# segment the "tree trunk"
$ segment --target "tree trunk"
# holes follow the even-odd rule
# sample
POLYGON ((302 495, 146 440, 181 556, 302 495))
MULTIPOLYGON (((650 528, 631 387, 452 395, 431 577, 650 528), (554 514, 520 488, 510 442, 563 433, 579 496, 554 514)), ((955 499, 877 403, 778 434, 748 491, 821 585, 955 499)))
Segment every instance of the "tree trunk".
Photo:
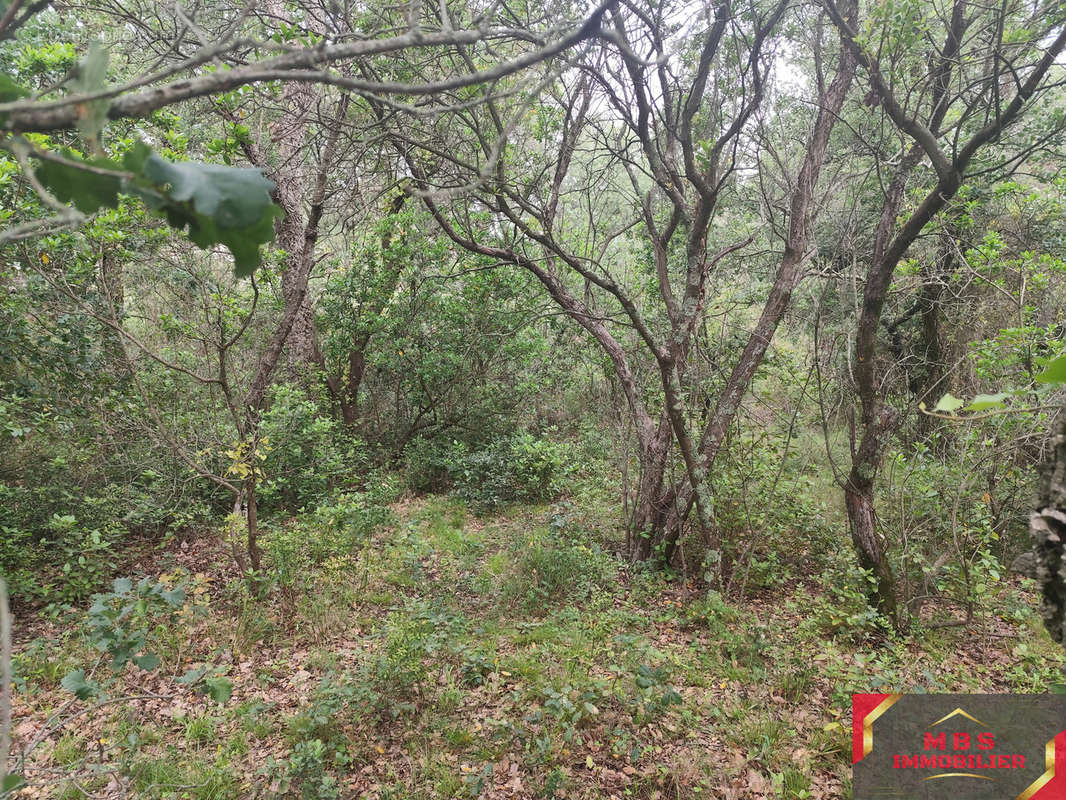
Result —
POLYGON ((348 356, 348 370, 346 378, 342 383, 342 388, 339 394, 339 401, 342 415, 342 419, 346 426, 354 426, 358 420, 358 396, 365 373, 366 362, 365 344, 351 351, 348 356))
POLYGON ((894 574, 885 556, 885 551, 878 530, 872 481, 857 474, 854 467, 845 488, 845 503, 848 515, 853 544, 861 567, 871 572, 876 582, 876 588, 867 593, 871 604, 896 626, 897 622, 897 606, 894 574))
POLYGON ((115 257, 114 253, 105 246, 101 252, 98 285, 106 303, 106 312, 114 323, 114 327, 110 326, 104 328, 102 345, 110 363, 124 364, 122 335, 116 326, 120 325, 125 315, 124 280, 122 260, 115 257))
MULTIPOLYGON (((271 139, 276 149, 276 166, 268 173, 276 185, 274 198, 285 214, 276 227, 277 243, 286 253, 284 270, 282 274, 282 292, 286 312, 295 307, 291 327, 285 343, 288 367, 294 378, 304 378, 318 359, 317 335, 314 324, 313 300, 306 287, 308 266, 304 255, 305 229, 304 199, 308 186, 306 153, 316 100, 316 89, 310 82, 286 82, 281 89, 281 113, 269 126, 271 139)), ((276 21, 292 22, 283 0, 266 0, 261 9, 276 21)), ((268 166, 267 160, 258 147, 245 144, 245 151, 252 163, 264 169, 268 166)), ((336 135, 337 122, 330 131, 330 138, 336 135)))
POLYGON ((247 509, 246 518, 247 540, 247 552, 251 569, 257 573, 261 568, 261 552, 258 541, 257 505, 256 494, 256 479, 254 474, 246 481, 246 491, 247 509))
POLYGON ((285 215, 278 225, 277 242, 286 253, 286 263, 282 278, 282 291, 286 309, 293 307, 297 308, 286 346, 288 367, 297 377, 314 363, 317 350, 311 296, 306 290, 307 276, 302 274, 305 228, 303 204, 306 185, 305 172, 303 160, 308 131, 308 117, 314 98, 310 84, 290 83, 283 88, 283 100, 286 110, 272 128, 272 135, 278 149, 279 165, 273 175, 277 187, 276 197, 285 215))
MULTIPOLYGON (((777 329, 789 308, 793 292, 803 278, 802 268, 813 252, 813 225, 815 192, 831 134, 855 74, 856 60, 849 50, 842 45, 838 70, 821 99, 821 106, 807 143, 807 148, 790 201, 789 229, 777 275, 758 320, 704 428, 699 444, 699 466, 703 475, 710 473, 728 431, 740 409, 742 399, 766 353, 777 329)), ((689 483, 682 486, 668 511, 666 546, 671 553, 676 547, 685 521, 699 495, 689 483)), ((855 4, 849 4, 849 18, 855 15, 855 4)))
POLYGON ((344 94, 338 102, 335 117, 337 123, 331 129, 318 164, 307 222, 301 226, 301 237, 298 247, 290 253, 286 273, 293 272, 295 296, 285 302, 285 311, 266 348, 260 356, 252 382, 244 401, 244 409, 250 418, 246 427, 249 434, 256 422, 275 368, 284 347, 291 337, 294 329, 303 311, 319 233, 319 225, 323 213, 329 174, 336 158, 340 124, 347 112, 349 96, 344 94))
POLYGON ((1035 510, 1030 519, 1030 529, 1036 560, 1036 578, 1041 587, 1040 611, 1045 625, 1055 642, 1066 645, 1066 406, 1060 411, 1051 443, 1051 454, 1048 462, 1043 466, 1035 510))
POLYGON ((629 522, 627 542, 629 555, 632 561, 645 561, 657 557, 668 562, 671 554, 664 549, 665 539, 664 535, 673 495, 666 483, 666 469, 669 459, 671 439, 671 429, 665 417, 660 423, 657 435, 641 449, 640 456, 641 476, 634 504, 634 512, 629 522))
MULTIPOLYGON (((920 320, 920 336, 916 350, 919 357, 918 373, 911 388, 918 401, 932 408, 939 398, 950 388, 947 381, 948 371, 941 320, 945 301, 945 288, 955 268, 955 240, 952 230, 947 230, 940 233, 937 260, 933 266, 923 269, 922 280, 918 301, 920 320)), ((938 452, 944 453, 950 444, 951 429, 938 418, 928 414, 920 414, 918 421, 918 432, 921 437, 927 439, 935 432, 939 431, 938 452)))

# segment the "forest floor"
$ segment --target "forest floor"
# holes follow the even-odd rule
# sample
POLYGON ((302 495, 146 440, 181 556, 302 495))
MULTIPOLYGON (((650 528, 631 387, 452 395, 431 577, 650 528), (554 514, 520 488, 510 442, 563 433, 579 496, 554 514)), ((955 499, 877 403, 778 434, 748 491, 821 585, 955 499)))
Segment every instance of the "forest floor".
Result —
POLYGON ((106 674, 81 625, 42 615, 19 627, 14 753, 38 739, 24 772, 30 784, 19 797, 258 798, 611 798, 850 798, 850 693, 858 691, 1040 692, 1061 679, 1064 661, 1032 613, 1034 597, 1018 578, 1000 583, 996 614, 984 609, 969 627, 915 628, 905 637, 873 633, 831 575, 777 561, 749 572, 744 599, 729 602, 679 581, 621 562, 604 547, 619 535, 566 505, 526 507, 479 519, 452 498, 430 497, 399 502, 392 521, 362 553, 329 553, 306 525, 280 526, 264 538, 280 575, 263 598, 250 593, 219 538, 203 537, 147 553, 129 571, 170 581, 187 574, 187 604, 175 620, 134 614, 127 627, 144 626, 145 650, 158 654, 162 665, 146 672, 130 664, 105 687, 108 703, 74 701, 59 681, 73 668, 101 678, 106 674), (232 681, 232 696, 221 705, 173 679, 203 664, 232 681))

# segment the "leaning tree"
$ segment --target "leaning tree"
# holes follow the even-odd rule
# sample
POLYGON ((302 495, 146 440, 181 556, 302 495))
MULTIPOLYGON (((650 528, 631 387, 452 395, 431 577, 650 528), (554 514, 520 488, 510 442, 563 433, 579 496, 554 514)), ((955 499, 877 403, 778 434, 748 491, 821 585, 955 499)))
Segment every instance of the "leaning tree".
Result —
POLYGON ((985 6, 957 0, 943 9, 934 4, 878 5, 858 24, 842 6, 826 0, 822 3, 869 83, 865 101, 897 135, 895 152, 878 153, 886 160, 883 201, 869 250, 859 256, 867 266, 856 325, 851 375, 858 407, 849 473, 842 483, 851 532, 860 565, 876 577, 871 600, 889 619, 896 620, 897 586, 878 527, 875 500, 876 478, 887 448, 903 414, 887 397, 886 362, 882 318, 893 277, 912 246, 971 178, 1014 168, 1062 129, 1062 115, 1049 117, 1049 130, 1038 136, 1011 138, 1019 120, 1038 112, 1047 94, 1062 81, 1061 67, 1056 64, 1066 44, 1066 11, 1061 4, 985 6), (992 159, 979 158, 995 143, 992 159), (920 192, 920 200, 910 203, 908 193, 920 192))

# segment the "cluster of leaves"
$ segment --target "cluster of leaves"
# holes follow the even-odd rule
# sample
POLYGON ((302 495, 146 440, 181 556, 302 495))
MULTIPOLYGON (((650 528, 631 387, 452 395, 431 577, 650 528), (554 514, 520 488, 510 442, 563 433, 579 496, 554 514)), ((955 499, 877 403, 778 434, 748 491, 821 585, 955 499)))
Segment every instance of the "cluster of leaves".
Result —
POLYGON ((391 520, 392 516, 386 504, 389 497, 386 486, 371 491, 347 493, 321 503, 301 522, 267 531, 263 539, 263 547, 268 556, 271 580, 287 594, 309 589, 315 578, 314 568, 334 559, 346 564, 349 571, 354 569, 357 557, 366 550, 373 533, 391 520))
MULTIPOLYGON (((161 663, 158 655, 143 651, 148 641, 150 628, 160 613, 168 615, 185 605, 185 588, 179 585, 172 588, 146 577, 135 583, 129 578, 115 579, 111 592, 99 593, 93 596, 87 619, 87 633, 89 641, 99 650, 110 656, 110 669, 117 675, 129 662, 147 672, 156 669, 161 663)), ((62 686, 84 701, 103 693, 103 685, 87 676, 85 670, 78 669, 63 677, 62 686)))
MULTIPOLYGON (((1066 353, 1049 360, 1041 371, 1032 378, 1036 386, 1013 388, 990 394, 979 394, 968 401, 956 397, 948 392, 940 398, 932 411, 954 417, 964 418, 958 411, 978 413, 996 410, 1011 410, 1010 401, 1016 398, 1032 399, 1042 397, 1066 384, 1066 353)), ((1019 411, 1027 410, 1026 405, 1013 409, 1019 411)), ((925 406, 921 404, 923 411, 925 406)))
POLYGON ((270 405, 259 424, 260 443, 269 443, 269 449, 261 448, 266 456, 261 462, 261 471, 265 477, 257 488, 260 506, 268 509, 279 506, 292 510, 327 501, 330 494, 357 475, 365 473, 370 468, 370 459, 362 442, 348 434, 336 420, 322 413, 322 409, 300 389, 290 384, 281 384, 272 391, 270 405))
MULTIPOLYGON (((525 718, 536 725, 551 719, 561 730, 564 741, 571 742, 577 737, 577 730, 595 723, 610 705, 620 706, 636 726, 645 726, 661 718, 671 707, 681 705, 684 700, 670 683, 669 670, 664 666, 638 663, 631 669, 628 680, 611 682, 597 679, 563 685, 558 688, 546 687, 538 693, 539 706, 525 718)), ((620 673, 623 667, 615 666, 620 673)))
POLYGON ((456 494, 478 511, 491 511, 506 503, 521 501, 539 502, 554 499, 565 489, 567 479, 578 469, 573 448, 566 443, 537 437, 527 431, 505 436, 478 448, 453 440, 449 445, 442 442, 431 442, 410 449, 408 453, 408 480, 415 489, 452 487, 456 494))
MULTIPOLYGON (((221 243, 232 253, 237 276, 249 275, 260 263, 259 246, 274 239, 274 221, 282 212, 272 201, 273 183, 262 176, 261 170, 193 162, 171 162, 139 141, 118 160, 103 156, 100 138, 107 123, 108 99, 93 99, 80 104, 79 131, 92 157, 67 147, 57 151, 36 145, 41 138, 10 134, 2 144, 7 151, 35 158, 34 176, 55 200, 72 206, 83 214, 93 214, 105 208, 117 209, 122 194, 139 198, 152 211, 177 230, 183 230, 197 246, 207 249, 221 243)), ((108 51, 97 41, 71 72, 64 84, 76 94, 99 92, 108 86, 108 51)), ((29 97, 32 92, 7 74, 0 73, 0 102, 9 102, 29 97)))
MULTIPOLYGON (((115 579, 111 591, 94 595, 87 616, 86 635, 91 644, 108 657, 111 674, 117 677, 130 663, 145 671, 153 671, 162 664, 160 656, 147 650, 152 632, 161 623, 175 624, 177 612, 186 606, 186 590, 182 583, 173 584, 145 576, 135 584, 131 578, 115 579)), ((232 682, 223 675, 224 669, 213 665, 205 665, 189 670, 174 681, 194 688, 218 703, 225 703, 232 694, 232 682)), ((75 669, 62 678, 61 685, 81 700, 103 699, 110 681, 96 679, 83 669, 75 669)))
POLYGON ((19 599, 45 600, 60 604, 73 604, 85 600, 104 583, 115 567, 113 547, 123 534, 122 526, 115 520, 123 514, 119 492, 76 497, 58 487, 41 487, 45 490, 32 490, 0 483, 0 570, 8 579, 13 596, 19 599), (57 504, 56 491, 62 500, 57 504), (63 512, 51 510, 59 506, 63 512))
POLYGON ((89 215, 105 207, 118 208, 120 193, 136 196, 174 228, 187 231, 189 238, 202 249, 221 243, 233 253, 236 275, 249 275, 260 263, 259 246, 274 239, 274 220, 282 213, 270 198, 275 185, 258 170, 192 162, 174 163, 162 158, 140 141, 119 162, 104 158, 83 158, 71 150, 64 150, 61 157, 51 154, 36 166, 36 175, 56 198, 89 215))
POLYGON ((533 530, 527 540, 513 542, 516 572, 504 587, 505 596, 518 601, 530 613, 546 613, 553 605, 565 602, 576 603, 594 598, 596 593, 613 585, 617 575, 617 563, 587 532, 568 525, 550 526, 549 531, 533 530))

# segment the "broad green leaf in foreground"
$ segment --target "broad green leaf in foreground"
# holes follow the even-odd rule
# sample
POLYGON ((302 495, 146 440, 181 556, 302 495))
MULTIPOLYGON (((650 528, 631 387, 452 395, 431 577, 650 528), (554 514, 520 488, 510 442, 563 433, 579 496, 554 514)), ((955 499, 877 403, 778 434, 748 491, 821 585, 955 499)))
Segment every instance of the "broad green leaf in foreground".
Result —
POLYGON ((12 102, 30 94, 28 90, 18 84, 8 75, 4 73, 0 73, 0 102, 12 102))
POLYGON ((940 398, 933 410, 939 412, 953 413, 965 405, 966 402, 948 393, 940 398))
MULTIPOLYGON (((90 44, 88 51, 75 68, 69 82, 71 89, 78 94, 95 92, 106 88, 109 52, 100 41, 95 41, 90 44)), ((78 128, 85 140, 95 144, 107 121, 107 114, 110 101, 104 97, 79 104, 78 128)))
POLYGON ((131 183, 131 189, 152 208, 164 215, 171 226, 188 230, 189 239, 204 249, 214 244, 224 244, 234 256, 236 274, 240 277, 250 274, 259 264, 259 245, 274 239, 273 221, 282 211, 270 199, 275 184, 262 176, 258 169, 229 167, 193 162, 171 163, 151 152, 145 145, 139 145, 125 161, 139 179, 131 183))
POLYGON ((26 785, 26 783, 22 776, 18 774, 13 773, 5 775, 0 784, 0 798, 5 797, 26 785))
POLYGON ((1059 384, 1066 383, 1066 355, 1061 355, 1051 361, 1042 372, 1035 376, 1035 381, 1039 383, 1054 384, 1059 384))
POLYGON ((79 669, 68 673, 61 681, 61 686, 65 689, 73 693, 78 699, 85 700, 99 693, 102 687, 96 682, 88 679, 84 670, 79 669))
POLYGON ((121 174, 104 174, 100 172, 91 172, 76 165, 82 164, 103 170, 119 170, 119 165, 106 159, 83 160, 68 151, 64 151, 63 156, 70 164, 53 161, 42 161, 35 171, 39 180, 60 201, 74 205, 81 212, 91 214, 103 207, 117 208, 122 184, 121 174))
POLYGON ((1012 396, 1011 393, 1005 392, 991 394, 978 394, 964 409, 968 411, 980 411, 992 408, 1006 408, 1005 400, 1012 396))
POLYGON ((275 185, 256 169, 231 167, 193 162, 174 163, 161 158, 143 143, 138 143, 121 164, 107 159, 86 160, 68 151, 63 152, 63 161, 44 160, 34 169, 42 184, 60 200, 73 205, 86 215, 105 207, 117 207, 120 193, 135 194, 176 229, 187 230, 189 238, 203 249, 221 243, 233 254, 236 274, 241 277, 251 274, 260 262, 259 246, 274 239, 274 220, 283 214, 270 197, 275 185))

